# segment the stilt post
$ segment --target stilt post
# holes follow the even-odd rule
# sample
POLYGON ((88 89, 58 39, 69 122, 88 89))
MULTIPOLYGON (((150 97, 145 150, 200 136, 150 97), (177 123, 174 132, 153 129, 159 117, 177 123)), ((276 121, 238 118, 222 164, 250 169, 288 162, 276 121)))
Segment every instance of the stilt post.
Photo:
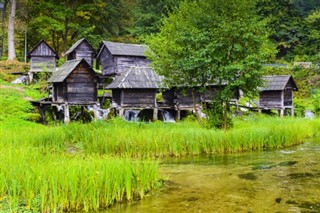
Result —
POLYGON ((68 124, 70 121, 69 104, 68 106, 67 102, 64 106, 64 123, 68 124))

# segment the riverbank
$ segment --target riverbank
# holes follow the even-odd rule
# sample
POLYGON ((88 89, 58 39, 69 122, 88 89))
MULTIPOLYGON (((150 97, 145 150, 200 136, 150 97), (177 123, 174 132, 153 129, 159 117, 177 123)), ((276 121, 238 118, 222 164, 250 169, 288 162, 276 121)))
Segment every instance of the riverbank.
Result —
POLYGON ((257 117, 253 116, 236 119, 234 128, 228 131, 203 129, 194 122, 164 123, 160 122, 150 123, 129 123, 119 119, 113 119, 106 121, 98 121, 87 124, 75 123, 68 125, 45 126, 25 121, 11 119, 7 121, 1 121, 0 141, 0 160, 2 164, 0 172, 0 208, 14 212, 22 210, 29 212, 75 210, 95 210, 106 207, 116 202, 130 201, 143 198, 147 192, 160 186, 160 178, 158 164, 156 159, 164 157, 171 157, 211 155, 225 153, 287 147, 302 143, 308 138, 320 132, 320 120, 311 120, 292 118, 257 117))

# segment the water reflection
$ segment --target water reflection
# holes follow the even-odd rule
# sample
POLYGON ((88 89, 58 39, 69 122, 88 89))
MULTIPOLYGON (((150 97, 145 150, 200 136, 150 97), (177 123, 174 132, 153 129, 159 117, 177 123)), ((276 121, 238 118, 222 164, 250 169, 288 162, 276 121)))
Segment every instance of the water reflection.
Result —
POLYGON ((320 212, 320 141, 306 144, 286 150, 267 151, 206 157, 202 157, 179 159, 171 159, 164 161, 161 165, 162 175, 170 180, 162 188, 149 194, 147 198, 141 201, 130 204, 132 205, 118 204, 106 212, 110 212, 195 212, 320 212))

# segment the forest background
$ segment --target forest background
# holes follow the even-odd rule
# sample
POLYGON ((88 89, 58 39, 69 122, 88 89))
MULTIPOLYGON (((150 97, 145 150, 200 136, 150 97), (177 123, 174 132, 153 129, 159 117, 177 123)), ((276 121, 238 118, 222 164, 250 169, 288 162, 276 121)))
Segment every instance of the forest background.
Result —
MULTIPOLYGON (((29 50, 38 42, 42 39, 46 40, 60 56, 77 40, 83 37, 87 38, 95 48, 98 48, 100 42, 104 40, 132 43, 142 43, 147 36, 158 32, 163 18, 177 9, 181 0, 63 0, 0 0, 1 17, 0 45, 2 60, 7 59, 8 43, 8 26, 10 14, 12 11, 12 5, 15 4, 14 35, 16 58, 20 61, 25 60, 25 53, 29 50)), ((278 51, 275 58, 270 63, 281 60, 289 62, 296 61, 310 61, 318 64, 320 60, 320 55, 319 51, 320 47, 320 1, 316 0, 257 0, 257 15, 266 21, 270 40, 276 47, 278 51)))

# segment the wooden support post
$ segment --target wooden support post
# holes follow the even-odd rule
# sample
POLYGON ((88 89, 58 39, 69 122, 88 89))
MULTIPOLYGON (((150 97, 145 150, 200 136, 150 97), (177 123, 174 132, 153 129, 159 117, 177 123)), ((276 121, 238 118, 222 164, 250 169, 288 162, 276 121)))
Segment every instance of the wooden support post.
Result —
POLYGON ((123 117, 124 113, 124 109, 122 108, 120 108, 119 111, 119 116, 122 117, 123 117))
POLYGON ((202 112, 200 107, 198 106, 196 109, 196 113, 197 117, 201 119, 202 117, 202 112))
POLYGON ((284 90, 282 90, 281 93, 281 104, 280 117, 282 118, 284 115, 284 109, 285 111, 284 104, 284 90))
POLYGON ((68 106, 67 102, 64 106, 64 123, 68 124, 70 121, 69 104, 68 106))
POLYGON ((294 117, 294 107, 292 105, 291 112, 291 116, 294 117))
POLYGON ((176 117, 176 121, 179 121, 181 118, 180 109, 178 107, 176 117))
POLYGON ((158 110, 159 109, 155 108, 153 110, 153 121, 156 121, 158 118, 158 110))
POLYGON ((97 119, 101 118, 100 117, 98 109, 97 104, 94 104, 93 107, 94 118, 97 119))
POLYGON ((280 117, 283 118, 284 114, 284 108, 281 108, 280 113, 280 117))

